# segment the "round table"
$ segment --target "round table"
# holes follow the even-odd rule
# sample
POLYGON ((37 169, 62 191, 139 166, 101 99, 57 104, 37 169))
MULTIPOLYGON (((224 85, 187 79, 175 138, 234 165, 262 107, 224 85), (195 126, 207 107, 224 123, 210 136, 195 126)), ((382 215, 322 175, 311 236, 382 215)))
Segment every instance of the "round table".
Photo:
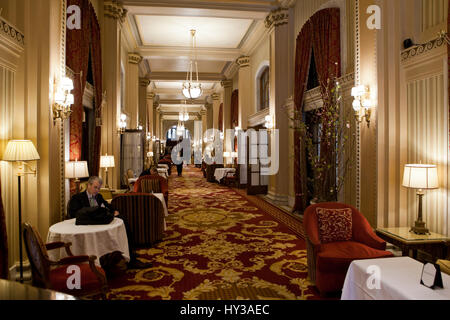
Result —
MULTIPOLYGON (((47 238, 47 242, 57 242, 59 241, 72 243, 71 250, 74 255, 96 255, 96 264, 100 266, 99 258, 105 254, 115 251, 120 251, 129 262, 130 257, 125 226, 122 219, 115 218, 109 225, 75 225, 76 218, 57 223, 51 226, 47 238)), ((56 261, 67 256, 65 249, 56 249, 48 251, 50 259, 56 261)))
POLYGON ((235 173, 236 171, 236 169, 234 168, 218 168, 216 169, 215 170, 214 176, 216 180, 216 181, 221 182, 221 181, 227 174, 228 173, 235 173))

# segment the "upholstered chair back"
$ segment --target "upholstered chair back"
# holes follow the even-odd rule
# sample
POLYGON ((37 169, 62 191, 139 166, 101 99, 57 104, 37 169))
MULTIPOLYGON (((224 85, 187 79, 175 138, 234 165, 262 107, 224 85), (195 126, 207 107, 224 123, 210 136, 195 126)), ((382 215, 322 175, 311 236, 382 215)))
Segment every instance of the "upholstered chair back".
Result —
POLYGON ((162 240, 164 228, 164 210, 161 201, 154 195, 146 193, 128 193, 116 196, 112 201, 112 206, 119 211, 121 215, 125 216, 129 224, 129 226, 133 234, 135 244, 139 246, 150 245, 158 241, 162 240))

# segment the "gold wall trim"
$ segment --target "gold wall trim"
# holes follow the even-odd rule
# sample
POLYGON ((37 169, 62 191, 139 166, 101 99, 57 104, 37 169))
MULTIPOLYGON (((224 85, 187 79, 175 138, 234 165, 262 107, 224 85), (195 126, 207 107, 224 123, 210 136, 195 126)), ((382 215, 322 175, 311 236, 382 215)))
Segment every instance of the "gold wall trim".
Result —
POLYGON ((24 47, 24 34, 15 27, 10 23, 4 19, 5 18, 0 17, 0 34, 16 44, 22 47, 24 47))
POLYGON ((410 59, 415 58, 413 57, 418 57, 433 50, 442 46, 446 44, 445 43, 444 39, 440 38, 436 38, 436 39, 430 41, 424 44, 418 45, 403 51, 401 55, 402 62, 406 62, 410 59))

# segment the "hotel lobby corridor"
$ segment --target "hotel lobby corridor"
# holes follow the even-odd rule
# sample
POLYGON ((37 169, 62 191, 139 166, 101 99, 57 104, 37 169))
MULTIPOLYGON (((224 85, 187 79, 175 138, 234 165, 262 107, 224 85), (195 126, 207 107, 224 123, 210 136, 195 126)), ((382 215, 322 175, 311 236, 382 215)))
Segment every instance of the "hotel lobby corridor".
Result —
POLYGON ((164 240, 150 248, 142 248, 138 251, 140 260, 153 263, 153 268, 142 270, 128 270, 126 274, 119 278, 108 280, 110 289, 107 299, 161 299, 166 300, 177 299, 199 300, 242 299, 260 300, 269 299, 313 299, 319 297, 317 292, 307 279, 307 259, 305 243, 301 236, 301 222, 292 222, 290 227, 280 221, 281 211, 265 203, 248 199, 238 191, 217 184, 206 182, 199 168, 191 167, 184 168, 182 178, 173 173, 169 180, 169 214, 164 240))

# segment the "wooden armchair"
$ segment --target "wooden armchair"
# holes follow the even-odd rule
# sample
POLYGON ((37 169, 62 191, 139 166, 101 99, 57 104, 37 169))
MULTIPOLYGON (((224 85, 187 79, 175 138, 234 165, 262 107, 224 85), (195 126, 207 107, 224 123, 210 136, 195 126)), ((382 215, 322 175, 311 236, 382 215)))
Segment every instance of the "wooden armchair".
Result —
POLYGON ((112 206, 122 214, 127 220, 134 237, 135 244, 139 246, 151 245, 158 241, 162 240, 163 236, 165 215, 162 202, 154 195, 147 193, 127 193, 116 196, 112 201, 112 206))
POLYGON ((23 236, 28 257, 30 262, 32 273, 32 282, 33 286, 57 291, 73 295, 73 296, 82 297, 99 294, 104 298, 108 290, 106 277, 103 269, 95 265, 96 256, 74 256, 70 249, 71 243, 57 242, 44 244, 37 230, 28 223, 23 223, 23 236), (81 289, 69 289, 67 285, 67 279, 72 275, 67 273, 67 268, 72 265, 76 265, 80 268, 81 284, 81 289), (57 261, 50 261, 47 250, 59 249, 64 248, 68 256, 57 261))
POLYGON ((168 205, 168 180, 158 174, 153 175, 149 175, 143 176, 138 179, 134 185, 133 192, 152 193, 162 193, 166 202, 166 205, 168 205))
POLYGON ((240 184, 240 169, 238 168, 237 167, 236 172, 227 172, 225 176, 222 180, 222 183, 227 186, 237 188, 239 188, 240 184))

